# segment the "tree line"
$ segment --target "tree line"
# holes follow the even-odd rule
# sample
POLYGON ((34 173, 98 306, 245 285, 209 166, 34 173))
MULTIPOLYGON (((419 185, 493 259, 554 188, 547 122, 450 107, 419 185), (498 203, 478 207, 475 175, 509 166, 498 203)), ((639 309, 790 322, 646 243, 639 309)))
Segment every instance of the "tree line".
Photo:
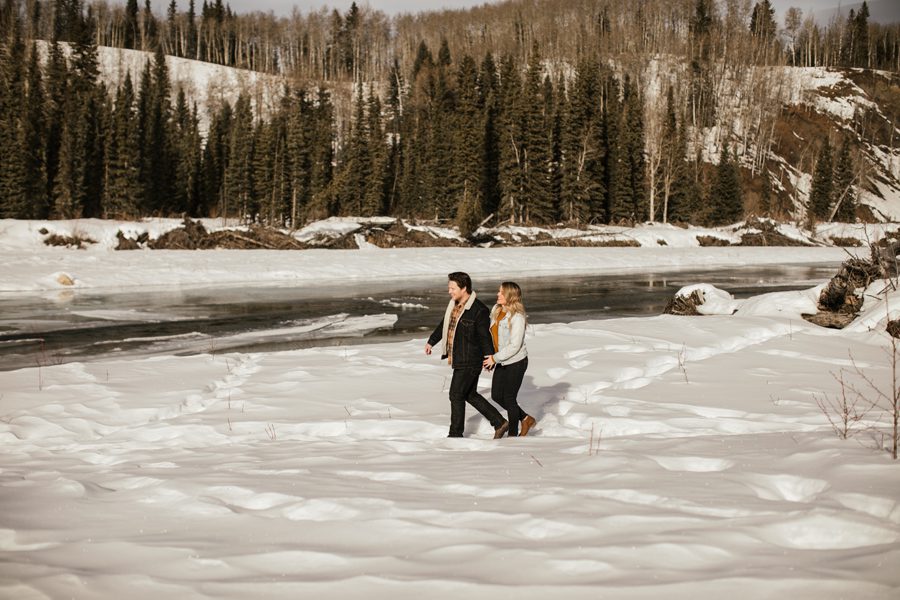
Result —
MULTIPOLYGON (((691 28, 699 10, 707 14, 712 54, 735 62, 751 64, 868 68, 900 71, 900 24, 871 23, 867 6, 824 24, 795 6, 788 9, 779 25, 770 1, 704 0, 509 0, 464 11, 438 11, 390 18, 380 11, 352 3, 347 11, 325 9, 279 17, 271 13, 235 14, 224 0, 181 1, 182 10, 171 0, 164 17, 153 14, 149 1, 127 0, 124 5, 95 0, 88 5, 97 24, 95 35, 97 45, 152 51, 161 43, 165 54, 317 81, 384 80, 395 58, 405 70, 414 62, 419 40, 434 48, 446 37, 454 54, 527 56, 536 42, 548 60, 576 62, 586 54, 691 55, 691 28)), ((27 19, 27 37, 67 41, 72 37, 73 17, 84 0, 20 0, 27 19)))
MULTIPOLYGON (((684 26, 688 67, 684 89, 667 86, 664 122, 659 124, 662 143, 648 144, 644 94, 636 66, 613 71, 607 52, 621 42, 623 19, 637 18, 631 4, 610 2, 559 2, 561 8, 600 7, 585 32, 571 33, 585 45, 561 64, 559 44, 546 42, 535 24, 546 11, 531 13, 545 3, 516 2, 478 9, 488 16, 519 6, 513 34, 486 44, 490 31, 471 33, 470 51, 454 52, 447 36, 430 45, 430 35, 421 35, 409 58, 401 48, 414 30, 430 31, 432 15, 398 18, 389 42, 396 50, 379 78, 370 23, 378 14, 352 6, 346 14, 335 13, 317 79, 290 77, 275 110, 263 115, 247 94, 209 109, 207 135, 200 136, 198 108, 170 83, 165 61, 166 52, 240 64, 248 49, 232 30, 228 42, 196 33, 243 20, 220 2, 204 4, 198 20, 192 10, 180 15, 172 2, 166 21, 157 21, 146 2, 143 12, 130 0, 123 9, 123 26, 109 24, 117 8, 71 0, 37 1, 3 0, 0 18, 0 215, 13 218, 134 217, 153 215, 228 216, 288 226, 331 215, 387 215, 456 221, 467 234, 487 219, 517 223, 613 223, 655 220, 716 224, 737 221, 743 214, 741 175, 735 150, 724 143, 716 168, 705 167, 691 142, 691 132, 716 123, 717 100, 713 82, 725 21, 711 0, 668 3, 667 26, 647 29, 645 38, 673 36, 679 22, 684 26), (97 62, 98 40, 155 51, 138 81, 126 79, 112 90, 101 83, 97 62), (332 91, 340 78, 353 88, 352 116, 338 122, 332 91), (43 62, 34 39, 49 33, 47 58, 43 62), (693 10, 685 21, 676 18, 687 5, 693 10), (571 72, 547 66, 572 64, 571 72), (72 48, 68 58, 62 50, 63 41, 72 48)), ((759 52, 753 61, 768 61, 766 48, 776 44, 774 13, 768 0, 757 3, 741 38, 759 52)), ((639 2, 645 25, 658 22, 648 2, 639 2)), ((285 67, 285 52, 276 52, 270 60, 285 67)), ((459 18, 451 15, 444 29, 452 33, 459 18)), ((872 46, 858 37, 855 49, 872 46)))

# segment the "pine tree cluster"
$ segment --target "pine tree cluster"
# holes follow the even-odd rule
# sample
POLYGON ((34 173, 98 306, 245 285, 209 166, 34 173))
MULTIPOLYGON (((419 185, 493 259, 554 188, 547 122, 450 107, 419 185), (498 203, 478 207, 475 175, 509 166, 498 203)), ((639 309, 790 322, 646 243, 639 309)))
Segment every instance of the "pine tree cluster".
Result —
MULTIPOLYGON (((164 52, 240 65, 241 45, 224 33, 236 16, 219 0, 203 4, 198 34, 193 0, 184 14, 171 1, 166 21, 156 21, 148 0, 140 10, 136 0, 126 2, 115 42, 125 48, 155 48, 154 56, 135 82, 129 76, 114 89, 108 89, 99 78, 97 40, 103 38, 94 11, 81 0, 53 0, 49 27, 40 2, 29 4, 34 13, 26 14, 21 0, 0 1, 0 216, 16 218, 134 218, 146 216, 223 216, 287 227, 333 215, 387 215, 455 222, 467 236, 483 222, 545 224, 628 223, 655 220, 718 224, 739 221, 744 212, 737 158, 725 141, 714 174, 702 168, 695 141, 692 151, 688 133, 717 123, 713 77, 719 20, 714 0, 694 0, 688 24, 690 43, 686 84, 678 101, 669 87, 662 147, 649 163, 641 69, 613 71, 598 47, 580 52, 572 73, 553 73, 558 64, 542 56, 543 46, 517 21, 516 52, 453 55, 445 38, 436 52, 422 39, 408 68, 395 57, 382 82, 366 78, 359 63, 367 16, 353 4, 346 15, 333 14, 330 47, 315 60, 328 65, 326 77, 352 81, 352 116, 339 121, 326 87, 286 86, 275 110, 263 113, 247 93, 202 115, 170 81, 164 52), (44 58, 33 40, 43 27, 53 33, 44 58), (211 27, 223 35, 207 37, 211 27), (199 122, 210 123, 202 136, 199 122)), ((854 218, 853 169, 848 158, 816 175, 809 209, 818 217, 854 218)), ((773 10, 768 0, 755 5, 748 33, 759 47, 773 48, 773 10)), ((592 33, 601 43, 614 35, 609 11, 598 14, 592 33)), ((849 47, 864 46, 865 7, 854 18, 849 47)))
POLYGON ((833 156, 831 141, 826 137, 823 142, 816 161, 809 195, 808 216, 811 223, 819 221, 831 221, 852 222, 856 220, 857 199, 856 195, 857 179, 849 142, 845 139, 840 148, 837 158, 833 156))

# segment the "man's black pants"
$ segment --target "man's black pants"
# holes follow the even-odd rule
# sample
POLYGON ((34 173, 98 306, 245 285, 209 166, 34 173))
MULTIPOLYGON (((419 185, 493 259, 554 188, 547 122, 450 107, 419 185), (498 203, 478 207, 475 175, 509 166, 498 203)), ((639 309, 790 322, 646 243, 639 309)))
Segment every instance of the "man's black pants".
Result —
POLYGON ((449 396, 451 407, 451 417, 449 437, 463 437, 465 421, 465 402, 469 403, 487 419, 495 429, 501 425, 504 420, 499 411, 477 392, 477 385, 482 369, 480 365, 471 367, 454 368, 450 387, 449 396))

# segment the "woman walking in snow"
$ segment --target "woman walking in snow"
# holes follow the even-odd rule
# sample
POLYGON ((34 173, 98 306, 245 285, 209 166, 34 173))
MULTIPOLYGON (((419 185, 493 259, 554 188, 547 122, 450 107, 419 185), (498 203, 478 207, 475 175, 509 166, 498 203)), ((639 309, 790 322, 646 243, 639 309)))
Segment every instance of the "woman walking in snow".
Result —
POLYGON ((491 392, 492 400, 508 411, 509 437, 525 436, 536 423, 535 419, 523 411, 517 403, 517 398, 528 364, 527 351, 524 340, 526 325, 526 315, 520 286, 513 282, 504 282, 500 285, 497 295, 497 302, 491 312, 491 330, 495 353, 484 360, 484 368, 494 371, 491 392), (521 431, 518 429, 521 421, 521 431))

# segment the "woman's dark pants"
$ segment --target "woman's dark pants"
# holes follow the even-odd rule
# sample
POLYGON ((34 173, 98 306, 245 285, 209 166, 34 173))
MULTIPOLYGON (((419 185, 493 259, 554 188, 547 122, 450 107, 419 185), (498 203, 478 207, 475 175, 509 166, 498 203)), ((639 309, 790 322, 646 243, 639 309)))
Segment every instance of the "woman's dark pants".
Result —
POLYGON ((525 415, 517 403, 517 396, 522 383, 528 364, 528 357, 509 365, 497 365, 494 370, 491 392, 491 398, 508 412, 509 427, 508 436, 513 437, 518 435, 519 422, 525 415))

